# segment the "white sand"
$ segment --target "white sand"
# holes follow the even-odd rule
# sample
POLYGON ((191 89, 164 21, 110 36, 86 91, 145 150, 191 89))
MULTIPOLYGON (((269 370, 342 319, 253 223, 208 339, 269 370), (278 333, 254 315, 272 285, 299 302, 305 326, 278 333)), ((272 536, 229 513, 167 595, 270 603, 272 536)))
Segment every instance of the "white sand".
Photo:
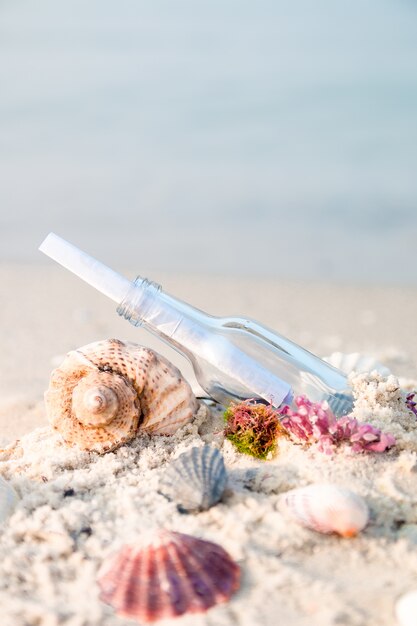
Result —
MULTIPOLYGON (((236 453, 230 442, 222 442, 220 412, 200 413, 196 421, 170 438, 138 438, 132 443, 102 457, 67 449, 46 425, 41 397, 54 357, 67 350, 101 338, 114 336, 145 343, 168 355, 162 346, 117 318, 111 304, 62 274, 8 267, 0 271, 4 293, 2 300, 1 424, 4 438, 22 437, 14 459, 0 459, 0 473, 11 481, 21 497, 16 511, 0 531, 0 624, 6 626, 43 625, 90 626, 127 624, 132 622, 115 617, 111 609, 99 601, 95 575, 105 555, 148 528, 163 527, 193 534, 220 543, 242 565, 242 587, 229 604, 219 606, 200 616, 187 616, 174 621, 178 624, 201 625, 389 626, 395 623, 394 605, 398 595, 417 587, 417 439, 414 416, 403 409, 393 377, 386 382, 359 376, 355 383, 358 393, 357 416, 396 434, 397 447, 386 454, 350 455, 342 451, 330 457, 284 441, 275 460, 264 463, 236 453), (318 481, 332 481, 353 489, 364 497, 371 508, 371 520, 366 530, 353 540, 324 536, 296 525, 281 514, 279 496, 288 489, 318 481), (229 485, 222 502, 205 513, 183 515, 157 491, 158 478, 167 463, 183 451, 206 441, 222 448, 229 474, 229 485), (29 282, 28 303, 21 302, 23 287, 29 282), (71 488, 75 494, 63 496, 71 488)), ((417 308, 416 291, 396 289, 380 290, 318 286, 260 284, 255 282, 201 281, 189 278, 169 284, 166 289, 213 313, 245 312, 323 355, 338 349, 346 351, 358 350, 374 354, 400 375, 403 387, 411 388, 416 375, 414 322, 417 308)))

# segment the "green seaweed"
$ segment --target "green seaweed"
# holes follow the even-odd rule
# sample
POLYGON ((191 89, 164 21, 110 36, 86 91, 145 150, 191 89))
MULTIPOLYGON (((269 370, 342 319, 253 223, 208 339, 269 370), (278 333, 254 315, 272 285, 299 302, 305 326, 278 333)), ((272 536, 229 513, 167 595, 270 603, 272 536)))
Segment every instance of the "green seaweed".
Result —
POLYGON ((275 455, 277 451, 278 438, 286 435, 285 429, 280 424, 278 412, 271 406, 249 400, 238 403, 232 402, 226 410, 224 414, 226 425, 224 432, 226 438, 232 442, 239 452, 250 455, 261 460, 265 460, 275 455))

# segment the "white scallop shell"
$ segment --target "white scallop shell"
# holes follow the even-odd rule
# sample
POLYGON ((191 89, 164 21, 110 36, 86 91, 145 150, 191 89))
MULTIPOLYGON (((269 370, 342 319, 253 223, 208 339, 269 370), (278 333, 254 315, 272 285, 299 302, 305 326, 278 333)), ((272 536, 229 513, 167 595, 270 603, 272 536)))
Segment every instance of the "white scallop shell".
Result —
POLYGON ((353 537, 365 527, 369 519, 369 511, 366 503, 359 495, 345 488, 332 484, 314 484, 306 487, 294 489, 283 494, 282 503, 283 507, 298 524, 322 533, 336 533, 344 537, 353 537))
POLYGON ((395 613, 399 626, 417 626, 417 590, 413 590, 400 597, 395 606, 395 613))
POLYGON ((376 371, 384 377, 389 376, 392 372, 385 366, 371 356, 362 354, 357 352, 348 354, 340 352, 335 352, 330 355, 322 359, 339 370, 340 370, 347 375, 354 371, 359 373, 376 371))
POLYGON ((12 486, 4 478, 0 477, 0 523, 3 523, 9 516, 12 512, 18 499, 18 495, 12 486))

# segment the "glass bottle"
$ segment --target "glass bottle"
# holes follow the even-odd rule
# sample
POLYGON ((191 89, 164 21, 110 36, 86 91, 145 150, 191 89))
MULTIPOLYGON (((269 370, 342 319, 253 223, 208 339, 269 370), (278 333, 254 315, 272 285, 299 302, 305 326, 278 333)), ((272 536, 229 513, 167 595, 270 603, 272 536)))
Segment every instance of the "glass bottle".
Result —
POLYGON ((199 383, 209 396, 223 404, 227 404, 230 400, 256 398, 277 408, 283 404, 290 404, 295 396, 304 394, 314 402, 327 401, 336 415, 340 416, 351 412, 353 402, 346 376, 340 371, 286 338, 250 319, 237 317, 216 317, 209 315, 162 291, 159 285, 139 276, 133 283, 55 234, 51 232, 41 245, 40 250, 77 275, 113 300, 118 304, 118 313, 136 326, 142 326, 156 335, 189 359, 199 383))
POLYGON ((210 397, 223 404, 238 399, 256 398, 277 407, 291 403, 294 396, 304 394, 312 401, 327 401, 337 415, 345 415, 352 410, 352 396, 344 374, 304 349, 273 331, 250 319, 237 317, 213 317, 162 291, 160 285, 138 276, 117 309, 119 314, 136 326, 141 326, 153 333, 188 358, 192 365, 198 382, 210 397))

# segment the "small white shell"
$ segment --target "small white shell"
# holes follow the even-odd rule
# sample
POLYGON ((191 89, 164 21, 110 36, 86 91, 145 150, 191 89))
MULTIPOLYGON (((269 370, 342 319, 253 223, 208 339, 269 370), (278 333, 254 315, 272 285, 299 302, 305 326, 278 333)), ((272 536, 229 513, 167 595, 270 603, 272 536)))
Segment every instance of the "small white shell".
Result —
POLYGON ((376 371, 384 377, 390 376, 391 372, 388 368, 370 356, 359 353, 351 353, 347 354, 340 352, 335 352, 330 355, 322 359, 339 370, 340 370, 347 375, 354 371, 359 373, 376 371))
POLYGON ((395 606, 395 615, 398 622, 399 626, 417 626, 417 590, 413 590, 400 597, 395 606))
POLYGON ((321 533, 336 533, 344 537, 353 537, 365 527, 369 519, 369 511, 366 503, 359 495, 345 488, 331 484, 315 484, 285 492, 282 499, 283 507, 291 515, 293 519, 301 525, 321 533))
POLYGON ((16 503, 18 499, 18 495, 11 485, 4 478, 0 477, 0 523, 4 522, 12 512, 16 503))

